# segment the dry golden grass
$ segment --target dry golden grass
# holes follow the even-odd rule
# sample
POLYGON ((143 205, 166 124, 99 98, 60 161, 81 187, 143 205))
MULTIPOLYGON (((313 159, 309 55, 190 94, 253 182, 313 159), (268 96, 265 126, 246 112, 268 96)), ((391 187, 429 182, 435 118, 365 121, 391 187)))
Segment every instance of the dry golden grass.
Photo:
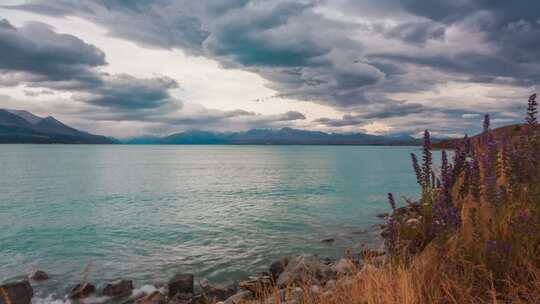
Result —
POLYGON ((522 274, 511 273, 502 281, 496 282, 487 270, 460 257, 460 249, 451 242, 443 250, 449 250, 454 252, 441 252, 441 248, 429 247, 408 266, 401 262, 395 263, 388 263, 379 267, 375 267, 368 262, 356 275, 338 278, 335 287, 329 290, 314 294, 309 283, 302 287, 301 298, 297 295, 292 287, 286 289, 285 296, 285 301, 281 301, 278 289, 272 290, 264 300, 253 301, 245 303, 270 303, 279 304, 283 303, 312 304, 414 304, 437 303, 465 304, 490 303, 494 304, 513 303, 537 303, 540 298, 540 269, 528 264, 521 268, 522 274))

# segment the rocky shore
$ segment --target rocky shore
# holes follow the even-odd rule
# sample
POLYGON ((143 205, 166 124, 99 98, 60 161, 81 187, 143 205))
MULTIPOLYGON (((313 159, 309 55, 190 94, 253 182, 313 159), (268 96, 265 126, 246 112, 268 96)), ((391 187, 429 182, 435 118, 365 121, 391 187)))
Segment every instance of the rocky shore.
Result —
MULTIPOLYGON (((98 297, 101 303, 139 304, 200 304, 221 303, 225 304, 250 303, 276 304, 281 303, 304 303, 305 297, 315 298, 332 292, 338 282, 342 284, 351 284, 353 276, 359 276, 368 267, 376 267, 384 262, 385 256, 383 252, 364 249, 359 254, 353 255, 349 253, 344 257, 334 260, 327 258, 322 258, 316 255, 306 254, 282 258, 272 263, 265 272, 253 275, 240 282, 229 284, 214 284, 205 279, 196 280, 193 274, 185 273, 179 273, 174 276, 164 285, 149 289, 136 289, 132 281, 128 279, 121 279, 109 282, 98 288, 90 282, 80 282, 72 287, 64 300, 75 303, 94 302, 89 299, 98 297)), ((0 285, 0 304, 31 304, 34 293, 32 284, 49 279, 49 275, 44 271, 39 270, 29 275, 28 279, 0 285)))

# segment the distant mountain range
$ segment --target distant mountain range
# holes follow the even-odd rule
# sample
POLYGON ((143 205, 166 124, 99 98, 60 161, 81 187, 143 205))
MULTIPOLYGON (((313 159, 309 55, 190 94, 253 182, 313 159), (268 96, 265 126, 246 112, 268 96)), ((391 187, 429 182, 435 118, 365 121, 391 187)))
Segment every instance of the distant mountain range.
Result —
POLYGON ((117 140, 103 136, 95 135, 75 129, 64 124, 51 116, 43 118, 23 110, 14 110, 0 109, 0 143, 40 143, 47 144, 51 143, 74 144, 110 144, 119 143, 117 140))
POLYGON ((23 110, 0 109, 0 143, 33 143, 90 144, 114 144, 118 143, 131 144, 157 144, 182 145, 193 144, 218 145, 222 144, 239 145, 344 145, 419 145, 422 141, 405 134, 398 134, 390 136, 380 136, 361 133, 329 133, 288 128, 276 129, 255 129, 239 132, 220 132, 195 130, 178 133, 163 137, 145 136, 132 138, 122 141, 109 137, 91 134, 66 125, 51 116, 43 118, 23 110))
POLYGON ((296 144, 303 145, 416 145, 420 144, 420 140, 407 135, 385 136, 370 135, 362 133, 349 133, 345 134, 303 130, 288 128, 280 129, 253 129, 248 131, 238 132, 219 132, 192 130, 171 135, 164 137, 151 137, 153 136, 131 138, 123 142, 127 144, 206 144, 217 144, 246 145, 250 144, 257 145, 292 145, 296 144))

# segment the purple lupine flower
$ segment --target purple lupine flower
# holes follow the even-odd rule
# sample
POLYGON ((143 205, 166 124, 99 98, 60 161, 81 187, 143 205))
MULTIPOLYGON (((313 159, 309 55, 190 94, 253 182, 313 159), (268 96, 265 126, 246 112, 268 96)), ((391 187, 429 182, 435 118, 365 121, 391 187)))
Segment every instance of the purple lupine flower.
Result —
POLYGON ((445 216, 445 219, 449 227, 456 229, 460 225, 461 221, 461 217, 459 209, 454 206, 451 202, 449 202, 450 204, 447 209, 445 216))
POLYGON ((509 224, 510 228, 514 234, 525 235, 535 235, 537 232, 535 221, 527 211, 523 210, 519 210, 516 214, 511 220, 509 224))
POLYGON ((513 247, 511 242, 507 241, 506 241, 502 243, 502 247, 503 251, 506 256, 510 255, 513 247))
POLYGON ((459 197, 462 198, 466 197, 470 192, 471 176, 471 167, 468 161, 467 163, 466 161, 463 171, 464 172, 462 185, 461 183, 459 191, 459 197))
POLYGON ((536 116, 538 112, 537 109, 538 104, 537 103, 536 99, 537 95, 536 94, 532 94, 529 98, 528 102, 527 115, 526 120, 528 127, 531 131, 535 131, 537 124, 537 120, 536 116))
POLYGON ((489 256, 501 258, 506 258, 510 255, 512 250, 512 246, 511 242, 499 239, 500 240, 487 240, 486 243, 486 252, 489 256))
POLYGON ((425 130, 424 134, 423 151, 423 162, 422 171, 424 191, 427 191, 430 187, 430 179, 432 176, 432 158, 431 145, 430 134, 428 130, 425 130))
POLYGON ((423 179, 422 172, 419 165, 418 160, 415 154, 411 152, 411 156, 413 168, 415 173, 418 184, 422 186, 423 184, 423 179))
POLYGON ((497 241, 495 240, 487 240, 485 246, 486 244, 486 251, 490 254, 495 253, 497 249, 497 241))
POLYGON ((468 136, 468 134, 465 134, 463 141, 464 142, 463 146, 464 144, 464 149, 466 153, 470 152, 471 146, 471 140, 468 136))
POLYGON ((470 192, 477 203, 480 203, 481 191, 480 170, 479 163, 477 159, 476 155, 473 151, 469 167, 470 173, 470 177, 469 181, 470 185, 470 192))
MULTIPOLYGON (((470 138, 466 134, 460 144, 456 146, 454 154, 453 165, 451 168, 451 176, 450 183, 452 187, 457 181, 459 177, 463 171, 467 171, 468 166, 467 161, 467 157, 471 150, 470 138)), ((465 184, 467 183, 463 183, 462 188, 465 184)), ((464 174, 467 175, 467 172, 464 174)), ((467 178, 464 179, 467 181, 467 178)))
POLYGON ((397 210, 396 209, 396 204, 392 193, 388 193, 388 201, 393 211, 397 210))
POLYGON ((451 167, 449 164, 447 154, 445 150, 441 150, 441 173, 442 183, 445 188, 447 188, 451 186, 451 178, 452 180, 451 173, 451 167))
POLYGON ((488 139, 487 137, 491 134, 490 131, 490 116, 489 114, 485 114, 484 116, 483 125, 483 129, 482 134, 480 138, 481 143, 484 144, 488 141, 488 139))
POLYGON ((390 253, 396 254, 397 245, 398 233, 398 232, 396 220, 392 217, 388 217, 385 232, 385 245, 390 253))
POLYGON ((449 163, 446 151, 442 149, 441 154, 441 166, 442 190, 437 199, 433 210, 435 222, 434 224, 438 225, 439 229, 444 228, 457 228, 461 220, 459 210, 454 206, 451 193, 452 189, 452 184, 451 167, 449 163))
POLYGON ((527 150, 526 154, 527 168, 528 178, 533 178, 536 172, 537 162, 537 156, 536 145, 537 141, 536 134, 537 124, 537 120, 536 116, 538 112, 537 109, 536 94, 534 94, 529 97, 528 104, 526 121, 527 123, 527 150))
POLYGON ((490 116, 489 114, 485 114, 484 116, 483 125, 483 133, 485 133, 489 132, 490 128, 490 116))

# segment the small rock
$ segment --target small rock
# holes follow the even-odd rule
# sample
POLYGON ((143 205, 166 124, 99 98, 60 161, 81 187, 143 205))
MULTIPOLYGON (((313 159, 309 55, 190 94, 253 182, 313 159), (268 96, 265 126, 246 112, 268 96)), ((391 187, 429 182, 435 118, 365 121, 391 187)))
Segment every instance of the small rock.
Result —
POLYGON ((0 285, 0 304, 31 304, 31 300, 33 296, 33 289, 30 284, 27 280, 26 280, 0 285))
POLYGON ((385 218, 389 216, 389 213, 380 213, 376 215, 376 217, 381 218, 385 218))
POLYGON ((192 297, 192 299, 191 303, 194 304, 205 304, 214 303, 214 301, 209 301, 207 297, 206 297, 202 294, 197 294, 192 297))
POLYGON ((341 258, 336 264, 335 267, 335 269, 338 274, 345 275, 351 275, 355 268, 355 264, 349 259, 345 258, 341 258))
POLYGON ((281 273, 283 273, 284 270, 288 263, 288 259, 287 258, 283 258, 272 263, 270 267, 270 271, 273 281, 276 281, 281 273))
POLYGON ((173 298, 169 299, 168 304, 192 304, 193 302, 193 294, 189 293, 177 293, 173 298))
POLYGON ((252 292, 248 291, 241 291, 230 297, 222 303, 225 304, 237 304, 241 303, 245 301, 253 298, 253 296, 252 292))
POLYGON ((40 270, 38 270, 36 271, 30 275, 30 279, 36 281, 44 281, 49 279, 49 278, 48 274, 44 271, 40 270))
POLYGON ((202 280, 200 285, 204 294, 207 298, 213 302, 218 301, 222 301, 228 298, 236 293, 238 289, 236 284, 232 284, 228 285, 224 284, 212 284, 207 280, 202 280))
POLYGON ((171 298, 178 293, 193 294, 194 292, 194 278, 193 274, 176 274, 168 283, 169 293, 169 297, 171 298))
POLYGON ((133 290, 133 282, 130 280, 119 280, 111 282, 110 282, 105 285, 103 289, 103 295, 113 297, 122 297, 127 296, 131 294, 133 290))
POLYGON ((249 280, 240 282, 239 287, 242 289, 248 290, 255 294, 263 293, 269 290, 273 284, 272 280, 271 280, 270 276, 263 276, 249 280))
POLYGON ((333 238, 327 238, 320 241, 323 243, 327 243, 329 244, 334 242, 336 240, 333 238))
POLYGON ((290 284, 297 285, 297 286, 302 285, 307 282, 318 284, 322 281, 327 280, 324 276, 325 271, 323 269, 329 267, 321 263, 320 259, 315 255, 300 255, 290 260, 284 271, 280 275, 277 281, 278 287, 284 287, 290 284))
POLYGON ((336 286, 336 281, 334 280, 330 280, 326 282, 325 286, 325 290, 329 291, 335 288, 336 286))
POLYGON ((336 279, 337 277, 337 272, 334 267, 331 267, 326 264, 322 267, 322 276, 320 284, 321 283, 325 283, 329 280, 336 279))
POLYGON ((163 304, 165 301, 164 296, 157 290, 143 297, 136 300, 135 303, 136 304, 163 304))
POLYGON ((333 261, 332 260, 332 259, 328 257, 325 257, 321 259, 321 262, 325 265, 331 265, 333 261))
POLYGON ((83 284, 78 284, 72 288, 69 294, 69 298, 74 299, 79 299, 84 298, 91 294, 95 292, 95 286, 89 283, 81 283, 83 284))

